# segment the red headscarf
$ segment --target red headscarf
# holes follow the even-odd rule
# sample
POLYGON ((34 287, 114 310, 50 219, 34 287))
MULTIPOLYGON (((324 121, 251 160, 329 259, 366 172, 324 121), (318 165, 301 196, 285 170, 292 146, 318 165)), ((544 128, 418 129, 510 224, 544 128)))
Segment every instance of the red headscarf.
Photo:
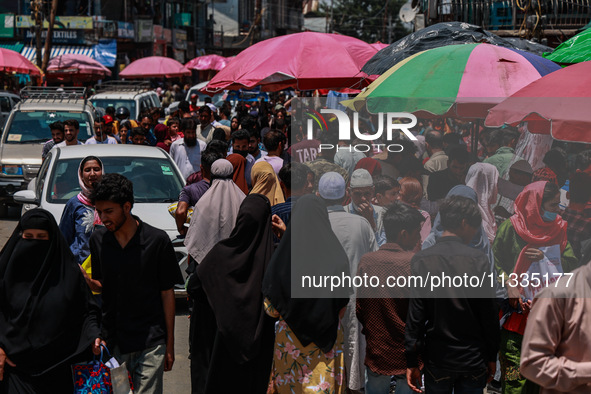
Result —
POLYGON ((526 272, 531 264, 530 260, 523 258, 524 251, 531 247, 536 247, 549 246, 559 244, 562 252, 566 248, 567 242, 566 232, 567 228, 567 224, 559 214, 553 222, 547 222, 543 220, 540 212, 541 208, 544 189, 547 183, 546 181, 537 181, 526 186, 516 199, 514 205, 515 213, 510 219, 516 232, 527 244, 520 254, 514 271, 517 273, 522 273, 526 272))
POLYGON ((240 189, 241 189, 247 196, 249 192, 245 176, 246 163, 246 159, 242 155, 238 154, 229 154, 226 159, 232 163, 234 169, 233 176, 233 180, 240 189))
POLYGON ((366 157, 358 161, 355 167, 355 170, 360 169, 365 169, 370 173, 372 177, 378 176, 382 174, 382 169, 381 165, 378 160, 371 158, 366 157))

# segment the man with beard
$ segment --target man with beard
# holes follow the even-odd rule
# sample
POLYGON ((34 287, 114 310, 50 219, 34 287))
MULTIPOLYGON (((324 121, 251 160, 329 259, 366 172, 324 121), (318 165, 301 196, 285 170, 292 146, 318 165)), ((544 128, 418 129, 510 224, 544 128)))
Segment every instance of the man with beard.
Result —
POLYGON ((184 134, 184 138, 173 142, 170 147, 170 155, 176 163, 185 179, 193 173, 199 171, 201 163, 201 153, 206 147, 205 142, 197 139, 197 134, 195 126, 195 122, 191 119, 186 118, 181 120, 179 127, 180 132, 184 134))
POLYGON ((84 144, 78 140, 79 126, 79 122, 75 119, 69 119, 64 122, 64 137, 65 139, 61 142, 55 145, 61 147, 66 146, 79 145, 84 144))
POLYGON ((172 244, 166 233, 143 222, 131 213, 134 201, 133 184, 120 174, 106 174, 94 188, 91 199, 101 220, 105 227, 93 232, 89 240, 91 254, 93 279, 99 281, 102 289, 103 337, 118 360, 125 362, 132 378, 135 393, 163 393, 163 371, 171 371, 174 361, 174 338, 175 304, 174 285, 182 283, 182 278, 172 244))
POLYGON ((57 144, 58 144, 64 140, 64 126, 62 122, 57 121, 49 125, 50 130, 53 138, 49 140, 44 144, 42 154, 43 161, 47 155, 52 148, 57 144))

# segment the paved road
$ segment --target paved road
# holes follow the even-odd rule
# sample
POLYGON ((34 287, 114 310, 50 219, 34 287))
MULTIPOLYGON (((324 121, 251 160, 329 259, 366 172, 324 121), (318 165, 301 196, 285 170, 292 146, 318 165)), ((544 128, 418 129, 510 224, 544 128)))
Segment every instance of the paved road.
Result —
MULTIPOLYGON (((177 302, 177 313, 175 321, 175 362, 173 366, 173 370, 164 374, 164 392, 175 394, 186 394, 190 393, 190 364, 188 358, 188 336, 189 326, 188 313, 185 302, 181 300, 177 302)), ((20 214, 20 209, 10 207, 8 217, 0 219, 0 248, 3 247, 12 234, 18 222, 20 214)))

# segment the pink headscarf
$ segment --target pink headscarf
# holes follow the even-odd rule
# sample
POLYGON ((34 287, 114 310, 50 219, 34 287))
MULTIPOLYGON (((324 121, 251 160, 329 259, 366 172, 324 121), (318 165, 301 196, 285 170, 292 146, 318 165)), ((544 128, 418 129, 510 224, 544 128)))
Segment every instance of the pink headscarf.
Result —
POLYGON ((483 163, 476 163, 470 167, 466 179, 466 185, 473 189, 476 193, 478 197, 478 202, 482 217, 482 226, 489 240, 492 244, 495 238, 497 228, 494 214, 490 205, 496 203, 498 193, 497 186, 499 175, 497 168, 491 164, 483 163))

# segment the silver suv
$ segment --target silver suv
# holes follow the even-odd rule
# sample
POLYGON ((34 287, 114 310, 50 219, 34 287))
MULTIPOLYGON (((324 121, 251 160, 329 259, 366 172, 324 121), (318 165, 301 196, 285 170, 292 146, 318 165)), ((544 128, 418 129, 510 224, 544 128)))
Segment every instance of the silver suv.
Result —
POLYGON ((84 88, 68 88, 26 87, 21 92, 21 100, 12 110, 7 120, 0 139, 0 216, 6 215, 8 205, 14 203, 13 195, 16 191, 25 189, 28 182, 36 176, 42 162, 41 154, 44 143, 52 138, 49 125, 54 122, 59 121, 63 122, 69 119, 76 119, 80 125, 78 140, 83 141, 93 136, 93 122, 97 117, 96 110, 86 98, 86 92, 84 88))
POLYGON ((121 107, 126 107, 130 112, 130 119, 137 120, 141 112, 152 108, 162 106, 160 100, 155 92, 150 90, 150 84, 145 82, 143 83, 123 81, 111 81, 97 86, 97 93, 90 98, 94 106, 105 110, 109 107, 113 107, 116 110, 121 107))

